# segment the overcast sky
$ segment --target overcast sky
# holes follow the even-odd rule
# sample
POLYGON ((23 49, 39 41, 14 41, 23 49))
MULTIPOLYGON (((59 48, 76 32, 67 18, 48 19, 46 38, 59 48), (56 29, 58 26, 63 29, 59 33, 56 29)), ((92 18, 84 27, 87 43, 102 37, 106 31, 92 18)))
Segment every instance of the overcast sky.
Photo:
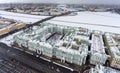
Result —
POLYGON ((28 3, 75 3, 80 4, 81 3, 85 3, 92 4, 90 3, 95 4, 117 4, 118 5, 119 4, 120 6, 120 0, 0 0, 0 3, 12 3, 16 2, 14 3, 18 2, 23 3, 21 2, 28 3))

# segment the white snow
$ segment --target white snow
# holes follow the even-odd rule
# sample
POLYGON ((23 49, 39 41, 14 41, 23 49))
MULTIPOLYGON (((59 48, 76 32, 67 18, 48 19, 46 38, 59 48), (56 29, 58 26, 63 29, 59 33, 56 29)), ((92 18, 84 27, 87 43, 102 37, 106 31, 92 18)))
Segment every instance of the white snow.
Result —
POLYGON ((67 16, 57 17, 53 19, 48 21, 48 22, 62 25, 74 26, 87 28, 91 30, 100 30, 106 32, 120 33, 120 28, 108 27, 101 26, 89 25, 83 23, 97 24, 102 25, 118 26, 120 27, 120 15, 111 13, 109 12, 78 12, 78 15, 74 16, 67 16), (68 22, 73 22, 71 23, 68 22))
MULTIPOLYGON (((101 26, 89 25, 83 23, 85 23, 105 25, 116 26, 120 27, 120 15, 108 12, 78 12, 78 15, 74 16, 65 16, 57 17, 51 20, 47 21, 47 22, 56 24, 63 25, 78 27, 82 27, 87 28, 91 30, 100 30, 105 32, 109 32, 118 33, 120 34, 120 28, 108 27, 101 26), (73 23, 69 23, 69 22, 73 22, 73 23), (75 21, 77 23, 74 23, 75 21)), ((49 17, 50 16, 39 16, 33 15, 23 14, 10 12, 4 11, 0 11, 0 16, 11 19, 22 21, 26 23, 33 23, 42 19, 49 17)), ((4 42, 8 44, 11 44, 9 43, 13 41, 9 41, 14 38, 12 37, 15 35, 11 35, 7 37, 1 40, 0 41, 2 42, 4 42)))
MULTIPOLYGON (((120 15, 118 14, 107 12, 91 12, 85 11, 87 12, 78 12, 78 15, 74 16, 65 16, 57 17, 53 19, 48 21, 48 22, 62 25, 74 26, 87 28, 91 30, 100 30, 106 32, 120 33, 120 28, 109 27, 99 26, 85 24, 85 23, 96 24, 103 25, 118 26, 120 27, 120 15), (73 23, 69 23, 69 22, 73 22, 73 23), (77 23, 74 23, 75 21, 77 23), (68 22, 63 22, 66 21, 68 22)), ((35 15, 23 14, 10 12, 4 11, 0 11, 0 16, 7 18, 18 20, 22 21, 26 23, 33 23, 42 19, 49 17, 50 16, 39 16, 35 15)))
POLYGON ((33 23, 42 19, 49 17, 50 16, 41 16, 33 15, 25 14, 15 13, 11 12, 3 11, 0 10, 0 16, 7 18, 16 20, 21 21, 27 23, 33 23))
POLYGON ((19 32, 13 34, 6 37, 2 39, 0 39, 0 42, 7 44, 8 46, 12 46, 10 45, 14 42, 13 38, 15 34, 16 35, 22 32, 23 31, 19 31, 19 32))

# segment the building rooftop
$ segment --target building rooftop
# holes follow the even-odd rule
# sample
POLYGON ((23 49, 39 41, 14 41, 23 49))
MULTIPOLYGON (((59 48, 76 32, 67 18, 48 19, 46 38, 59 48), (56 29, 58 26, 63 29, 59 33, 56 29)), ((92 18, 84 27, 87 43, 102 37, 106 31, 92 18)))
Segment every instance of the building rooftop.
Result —
POLYGON ((96 67, 95 68, 91 68, 90 71, 90 73, 120 73, 120 71, 118 70, 113 69, 109 67, 105 67, 100 65, 96 65, 96 67))

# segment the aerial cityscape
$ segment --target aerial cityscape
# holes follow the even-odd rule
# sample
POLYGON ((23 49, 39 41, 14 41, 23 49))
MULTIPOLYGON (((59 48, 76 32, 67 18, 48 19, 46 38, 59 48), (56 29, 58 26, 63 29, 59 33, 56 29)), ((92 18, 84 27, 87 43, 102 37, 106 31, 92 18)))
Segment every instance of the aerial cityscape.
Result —
POLYGON ((80 4, 75 2, 74 3, 65 1, 65 3, 61 2, 62 3, 56 2, 46 1, 45 3, 41 3, 37 1, 32 3, 28 0, 28 2, 15 2, 11 0, 11 2, 0 2, 0 73, 120 73, 120 18, 120 6, 119 4, 120 2, 111 4, 111 2, 108 2, 108 4, 104 3, 97 3, 93 1, 93 3, 89 2, 89 0, 88 1, 88 3, 81 2, 80 4))

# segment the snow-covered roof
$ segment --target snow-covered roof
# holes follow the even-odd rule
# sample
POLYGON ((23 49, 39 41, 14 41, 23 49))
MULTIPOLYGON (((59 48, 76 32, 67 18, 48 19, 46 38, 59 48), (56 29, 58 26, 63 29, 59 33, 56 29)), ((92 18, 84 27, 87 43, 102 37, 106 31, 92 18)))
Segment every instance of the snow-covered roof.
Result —
POLYGON ((76 50, 70 49, 64 47, 60 47, 57 49, 67 53, 75 54, 80 55, 80 52, 76 50))
POLYGON ((101 54, 105 54, 105 51, 103 42, 102 35, 99 34, 99 35, 92 34, 92 40, 91 51, 93 52, 97 52, 101 54))
POLYGON ((87 36, 81 35, 77 35, 73 37, 75 38, 79 38, 85 40, 89 40, 89 37, 87 36))
POLYGON ((91 68, 90 71, 90 73, 120 73, 120 71, 115 69, 109 68, 111 67, 107 67, 100 65, 96 65, 96 67, 95 68, 91 68))
POLYGON ((120 53, 119 49, 115 46, 111 46, 113 47, 110 47, 110 50, 113 55, 115 58, 119 58, 120 60, 120 53))
POLYGON ((111 33, 107 33, 105 34, 106 36, 108 44, 109 43, 117 43, 115 41, 110 34, 111 33))

